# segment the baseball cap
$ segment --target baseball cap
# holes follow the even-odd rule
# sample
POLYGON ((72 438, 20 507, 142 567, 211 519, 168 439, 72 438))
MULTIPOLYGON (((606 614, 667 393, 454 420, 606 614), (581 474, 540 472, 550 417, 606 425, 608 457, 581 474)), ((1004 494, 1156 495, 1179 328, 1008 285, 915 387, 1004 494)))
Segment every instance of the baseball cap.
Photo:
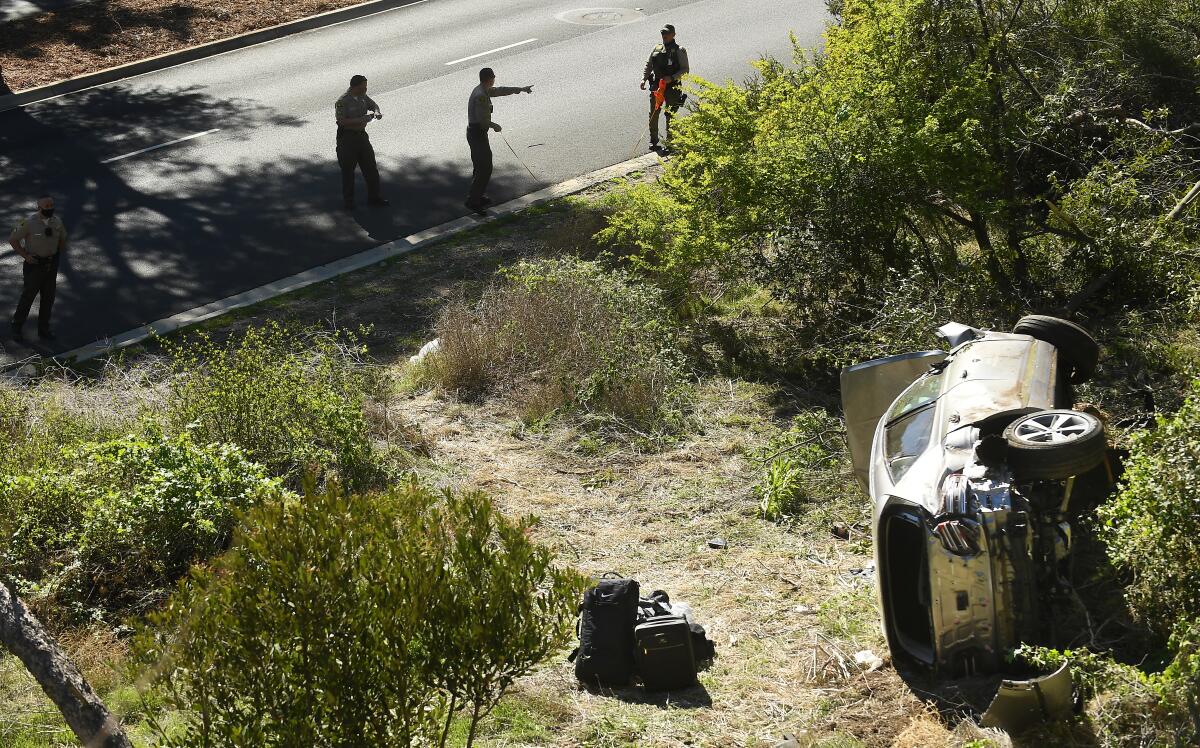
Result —
POLYGON ((660 33, 668 33, 675 34, 675 27, 671 24, 665 24, 661 29, 660 33))

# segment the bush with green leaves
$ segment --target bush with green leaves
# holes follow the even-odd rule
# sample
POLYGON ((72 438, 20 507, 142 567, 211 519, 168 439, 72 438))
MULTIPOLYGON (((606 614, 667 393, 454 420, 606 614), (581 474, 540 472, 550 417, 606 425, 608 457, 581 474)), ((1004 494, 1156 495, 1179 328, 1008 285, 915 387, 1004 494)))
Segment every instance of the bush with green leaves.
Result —
POLYGON ((765 473, 753 490, 760 503, 760 511, 768 520, 793 520, 802 517, 802 524, 812 530, 826 533, 834 522, 853 524, 863 519, 863 507, 867 505, 854 489, 854 481, 842 423, 821 409, 806 410, 794 417, 789 429, 772 438, 767 445, 752 455, 766 466, 765 473))
POLYGON ((162 730, 164 746, 274 746, 445 745, 455 710, 469 710, 471 745, 477 724, 512 681, 566 641, 581 585, 577 574, 554 567, 550 552, 530 541, 531 520, 511 521, 498 514, 488 499, 477 493, 435 493, 414 482, 375 496, 348 495, 333 487, 299 500, 267 504, 251 512, 233 550, 208 568, 199 568, 136 639, 136 660, 170 704, 190 715, 181 730, 162 730))
POLYGON ((695 111, 673 130, 674 155, 658 182, 617 197, 604 239, 633 250, 632 261, 669 288, 689 287, 694 276, 718 270, 739 280, 747 273, 794 303, 797 321, 821 339, 842 337, 849 325, 870 330, 874 319, 894 313, 887 290, 901 277, 920 272, 922 299, 940 299, 966 281, 965 298, 981 292, 1010 323, 1022 308, 1089 308, 1101 314, 1125 303, 1159 307, 1196 301, 1200 211, 1181 200, 1200 176, 1194 141, 1200 110, 1200 9, 1174 0, 1095 0, 1035 4, 1017 0, 935 3, 919 0, 845 0, 820 52, 796 49, 793 65, 761 60, 757 78, 743 85, 695 82, 695 111))
MULTIPOLYGON (((1060 651, 1048 648, 1023 645, 1014 654, 1016 660, 1041 672, 1051 672, 1068 663, 1075 686, 1084 703, 1083 713, 1071 721, 1083 723, 1087 744, 1116 748, 1195 745, 1200 738, 1200 621, 1178 628, 1170 643, 1172 658, 1163 672, 1145 672, 1136 666, 1116 661, 1110 655, 1081 649, 1060 651)), ((1026 737, 1032 744, 1069 745, 1074 725, 1049 724, 1026 737)))
POLYGON ((1180 411, 1170 416, 1160 416, 1155 427, 1133 436, 1119 494, 1097 510, 1103 524, 1102 535, 1113 563, 1133 575, 1126 594, 1132 610, 1144 623, 1167 636, 1177 626, 1200 621, 1200 435, 1200 380, 1196 380, 1180 411))
POLYGON ((574 410, 605 421, 615 419, 638 428, 667 429, 679 427, 687 391, 683 357, 660 292, 623 272, 609 272, 595 262, 564 259, 522 262, 503 271, 499 280, 486 290, 476 303, 448 304, 435 326, 441 348, 427 363, 429 373, 446 390, 472 396, 495 394, 511 396, 524 407, 528 420, 537 421, 557 411, 574 410))
POLYGON ((363 349, 353 334, 295 334, 272 322, 220 344, 205 336, 168 345, 175 371, 170 381, 172 396, 167 417, 173 429, 190 429, 198 441, 235 444, 295 489, 310 472, 320 479, 332 478, 355 490, 380 486, 388 477, 383 455, 373 444, 364 406, 369 399, 382 395, 386 385, 376 370, 362 360, 363 349))
POLYGON ((223 551, 229 543, 238 512, 280 496, 279 484, 232 445, 196 444, 187 432, 172 438, 153 433, 144 437, 128 437, 64 449, 55 464, 26 474, 0 477, 0 575, 15 581, 21 593, 37 598, 50 598, 78 615, 97 609, 144 610, 160 600, 163 589, 186 573, 189 565, 223 551))
POLYGON ((126 367, 111 366, 95 377, 84 376, 67 369, 50 369, 22 384, 7 380, 0 383, 0 475, 10 475, 39 470, 58 463, 63 448, 110 439, 142 430, 145 417, 159 407, 161 391, 155 385, 162 381, 162 368, 155 361, 126 367))

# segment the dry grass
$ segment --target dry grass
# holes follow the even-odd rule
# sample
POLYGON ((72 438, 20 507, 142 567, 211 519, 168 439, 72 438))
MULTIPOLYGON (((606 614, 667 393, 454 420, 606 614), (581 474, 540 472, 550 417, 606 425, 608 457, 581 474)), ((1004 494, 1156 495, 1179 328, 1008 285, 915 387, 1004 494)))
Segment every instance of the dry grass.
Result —
POLYGON ((242 0, 236 3, 225 0, 99 0, 81 5, 0 24, 0 68, 3 80, 15 92, 255 30, 359 3, 364 0, 242 0))
POLYGON ((571 259, 520 263, 488 287, 477 302, 456 301, 446 305, 435 327, 441 348, 424 363, 425 369, 444 391, 475 397, 500 394, 519 404, 524 420, 536 423, 557 411, 576 410, 598 420, 612 419, 655 432, 670 418, 681 419, 684 384, 682 357, 657 293, 627 277, 606 271, 597 264, 571 259))
POLYGON ((806 540, 758 517, 750 489, 759 469, 743 452, 776 428, 770 387, 725 381, 707 383, 699 404, 706 430, 661 453, 640 454, 615 445, 595 445, 566 426, 534 435, 514 424, 514 414, 495 404, 463 405, 424 395, 400 404, 404 417, 420 424, 435 447, 435 462, 425 477, 445 485, 482 487, 495 495, 506 512, 539 515, 538 538, 556 549, 563 561, 591 574, 614 571, 637 578, 646 590, 660 588, 691 604, 717 645, 719 659, 701 678, 702 687, 660 699, 634 689, 601 693, 579 689, 567 664, 559 659, 522 683, 514 698, 525 705, 534 700, 546 720, 540 738, 515 738, 510 729, 493 724, 489 745, 618 746, 770 746, 784 733, 807 728, 819 737, 846 736, 869 746, 891 746, 912 719, 927 710, 889 666, 867 673, 854 663, 854 654, 863 648, 887 656, 876 621, 870 579, 851 573, 869 564, 868 547, 832 538, 806 540), (705 542, 716 536, 728 541, 726 550, 710 550, 705 542))

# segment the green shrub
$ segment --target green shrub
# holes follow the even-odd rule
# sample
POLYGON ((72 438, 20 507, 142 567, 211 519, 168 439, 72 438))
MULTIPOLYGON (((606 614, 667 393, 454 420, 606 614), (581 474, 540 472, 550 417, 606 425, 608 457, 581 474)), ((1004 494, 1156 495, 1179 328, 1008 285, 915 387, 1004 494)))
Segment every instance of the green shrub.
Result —
POLYGON ((478 717, 486 713, 509 683, 566 640, 580 583, 574 574, 553 568, 549 552, 530 543, 528 522, 506 521, 481 494, 438 495, 414 483, 376 496, 345 495, 334 487, 293 502, 268 504, 251 513, 234 549, 208 569, 198 569, 136 641, 136 659, 171 704, 192 714, 183 730, 163 744, 177 746, 276 746, 443 745, 454 709, 465 707, 478 717))
POLYGON ((862 506, 867 505, 853 488, 854 480, 841 422, 823 411, 814 409, 801 413, 794 418, 789 429, 777 435, 762 449, 752 455, 767 466, 764 476, 753 488, 764 517, 771 520, 794 519, 803 515, 803 524, 812 530, 827 533, 834 522, 853 524, 863 518, 862 506))
POLYGON ((597 263, 566 259, 520 263, 506 270, 474 306, 463 303, 447 305, 435 327, 442 347, 427 363, 431 375, 444 389, 472 396, 499 394, 515 398, 524 408, 528 419, 535 422, 559 410, 575 410, 602 418, 614 418, 640 428, 678 427, 686 390, 684 367, 673 329, 659 293, 625 274, 604 271, 597 263))
POLYGON ((161 381, 161 368, 152 363, 118 372, 111 370, 96 378, 79 377, 66 370, 57 370, 44 374, 24 385, 0 384, 0 448, 0 476, 35 471, 58 463, 61 449, 89 442, 102 441, 142 430, 144 418, 158 406, 158 394, 153 382, 161 381))
POLYGON ((94 606, 142 609, 156 601, 162 589, 185 574, 189 565, 224 550, 230 539, 237 512, 279 495, 278 483, 231 445, 196 445, 187 432, 173 439, 154 435, 143 438, 129 437, 62 450, 56 465, 29 474, 0 477, 0 536, 6 541, 0 551, 0 575, 16 580, 22 593, 51 598, 79 614, 94 606))
MULTIPOLYGON (((1117 662, 1107 655, 1084 650, 1060 650, 1024 645, 1014 653, 1018 660, 1042 672, 1054 671, 1065 662, 1070 664, 1073 681, 1086 707, 1080 719, 1088 726, 1082 733, 1090 737, 1088 744, 1117 747, 1194 745, 1200 737, 1200 710, 1196 699, 1200 689, 1200 623, 1181 628, 1172 641, 1174 659, 1163 672, 1147 674, 1134 666, 1117 662)), ((1031 736, 1026 736, 1032 744, 1071 744, 1061 738, 1065 726, 1047 725, 1031 736)))
POLYGON ((1115 565, 1128 570, 1134 577, 1126 595, 1134 614, 1165 637, 1180 622, 1200 621, 1200 493, 1196 492, 1200 482, 1200 380, 1196 380, 1182 408, 1171 417, 1159 417, 1156 427, 1131 438, 1131 453, 1118 495, 1097 510, 1104 525, 1102 534, 1115 565))
POLYGON ((469 715, 468 745, 474 738, 481 718, 497 705, 501 696, 516 678, 532 669, 563 643, 562 633, 571 620, 574 602, 582 592, 581 579, 576 574, 552 568, 552 554, 527 540, 533 524, 531 517, 516 523, 503 520, 486 497, 476 492, 445 496, 446 528, 449 539, 449 549, 440 591, 431 606, 430 648, 441 655, 430 671, 431 678, 450 696, 450 710, 462 705, 469 715), (438 625, 449 620, 455 625, 438 625))
POLYGON ((355 490, 382 485, 387 476, 381 453, 374 446, 363 408, 369 398, 382 394, 383 379, 361 360, 362 349, 351 334, 298 335, 289 333, 276 323, 270 323, 222 345, 206 337, 169 345, 175 371, 170 383, 172 396, 167 418, 174 429, 190 429, 198 441, 235 444, 294 489, 299 487, 305 475, 311 472, 319 478, 333 478, 355 490))
POLYGON ((718 85, 696 80, 694 112, 673 130, 673 155, 659 181, 613 198, 611 222, 600 238, 632 249, 631 262, 669 289, 694 288, 696 277, 718 274, 767 284, 777 296, 792 300, 797 326, 811 328, 819 344, 887 332, 898 311, 901 331, 908 307, 894 308, 889 288, 915 275, 917 310, 932 310, 964 298, 971 307, 996 303, 986 317, 1013 318, 1012 306, 1049 311, 1067 306, 1112 315, 1126 306, 1172 310, 1176 318, 1196 309, 1200 211, 1171 212, 1200 176, 1189 128, 1200 112, 1200 44, 1197 5, 1169 0, 1096 0, 1045 4, 1008 0, 980 3, 931 3, 924 0, 840 0, 835 4, 843 22, 829 27, 822 50, 795 49, 792 63, 763 59, 753 80, 718 85))

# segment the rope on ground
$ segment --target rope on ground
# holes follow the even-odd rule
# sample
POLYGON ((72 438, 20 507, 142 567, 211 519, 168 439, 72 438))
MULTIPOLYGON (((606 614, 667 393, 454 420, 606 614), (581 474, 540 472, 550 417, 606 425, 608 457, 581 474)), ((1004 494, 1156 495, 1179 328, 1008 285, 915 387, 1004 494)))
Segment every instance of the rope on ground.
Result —
POLYGON ((534 174, 530 168, 519 156, 501 131, 501 137, 516 159, 526 170, 535 181, 540 181, 538 177, 534 174))

